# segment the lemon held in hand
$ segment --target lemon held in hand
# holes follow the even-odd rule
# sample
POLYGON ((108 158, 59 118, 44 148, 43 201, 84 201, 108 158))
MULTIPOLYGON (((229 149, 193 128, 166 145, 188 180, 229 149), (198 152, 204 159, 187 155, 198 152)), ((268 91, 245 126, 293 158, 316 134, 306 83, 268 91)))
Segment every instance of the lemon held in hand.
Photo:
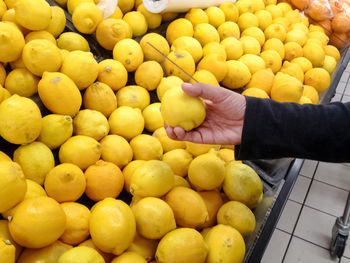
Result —
POLYGON ((164 120, 166 124, 173 127, 180 126, 186 130, 190 130, 197 127, 201 125, 205 118, 205 107, 203 101, 198 98, 194 98, 189 96, 182 91, 182 89, 172 89, 167 91, 162 100, 161 105, 161 112, 164 120))

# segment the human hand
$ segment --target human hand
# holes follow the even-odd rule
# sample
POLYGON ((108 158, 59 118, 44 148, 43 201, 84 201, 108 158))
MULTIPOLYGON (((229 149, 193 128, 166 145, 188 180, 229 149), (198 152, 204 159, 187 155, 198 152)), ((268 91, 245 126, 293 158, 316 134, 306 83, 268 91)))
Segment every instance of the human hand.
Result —
POLYGON ((206 108, 206 117, 204 122, 198 127, 190 131, 186 131, 181 127, 170 127, 166 126, 166 130, 167 134, 171 139, 183 141, 187 141, 204 144, 231 145, 237 145, 241 143, 242 132, 246 105, 246 101, 245 97, 235 92, 223 88, 201 83, 197 83, 191 84, 187 83, 183 83, 182 86, 183 91, 188 95, 192 97, 200 97, 204 100, 206 108))

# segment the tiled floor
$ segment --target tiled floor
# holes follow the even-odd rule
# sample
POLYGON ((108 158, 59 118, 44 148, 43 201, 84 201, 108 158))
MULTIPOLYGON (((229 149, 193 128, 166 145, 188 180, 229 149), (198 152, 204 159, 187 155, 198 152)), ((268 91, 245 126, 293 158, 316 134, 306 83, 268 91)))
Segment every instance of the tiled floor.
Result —
MULTIPOLYGON (((306 160, 285 207, 262 260, 261 263, 326 263, 333 262, 350 263, 350 241, 349 241, 342 259, 331 259, 329 252, 329 248, 331 237, 331 231, 337 217, 342 215, 350 188, 350 164, 342 164, 326 163, 306 160)), ((350 102, 350 62, 342 76, 332 101, 350 102)))

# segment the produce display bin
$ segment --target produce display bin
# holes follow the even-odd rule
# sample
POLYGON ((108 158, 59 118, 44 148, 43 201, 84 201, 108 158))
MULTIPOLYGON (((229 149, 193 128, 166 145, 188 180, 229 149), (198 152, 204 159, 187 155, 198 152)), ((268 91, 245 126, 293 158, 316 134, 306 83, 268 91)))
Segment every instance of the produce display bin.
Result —
MULTIPOLYGON (((246 246, 246 254, 244 262, 251 263, 255 263, 260 262, 283 209, 298 176, 304 160, 288 158, 274 160, 265 160, 243 161, 254 169, 262 179, 264 191, 264 198, 257 208, 253 209, 256 219, 256 227, 254 232, 245 238, 246 246)), ((331 84, 327 91, 320 94, 320 103, 324 104, 329 103, 334 94, 342 74, 350 60, 350 52, 349 48, 344 48, 341 52, 341 59, 338 64, 336 69, 332 76, 331 84)), ((89 43, 91 51, 98 62, 104 59, 112 58, 112 52, 104 49, 100 47, 94 35, 83 35, 89 43)), ((13 151, 19 146, 11 144, 0 137, 0 149, 12 157, 13 151)), ((78 32, 73 25, 71 15, 66 11, 67 22, 65 31, 69 32, 78 32)), ((49 113, 40 100, 37 94, 31 97, 39 106, 43 116, 49 113)), ((164 23, 159 28, 151 31, 164 35, 167 27, 169 23, 164 23)), ((89 207, 93 205, 92 201, 84 195, 78 201, 89 207)), ((131 195, 123 191, 118 198, 130 203, 131 199, 131 195)), ((154 90, 151 94, 151 103, 158 101, 154 90)), ((134 78, 129 77, 128 85, 134 85, 134 78)), ((58 160, 58 151, 54 150, 55 159, 58 160)), ((52 5, 57 5, 53 0, 46 0, 52 5)), ((138 42, 141 37, 135 38, 138 42)), ((329 232, 331 236, 331 228, 329 232)))

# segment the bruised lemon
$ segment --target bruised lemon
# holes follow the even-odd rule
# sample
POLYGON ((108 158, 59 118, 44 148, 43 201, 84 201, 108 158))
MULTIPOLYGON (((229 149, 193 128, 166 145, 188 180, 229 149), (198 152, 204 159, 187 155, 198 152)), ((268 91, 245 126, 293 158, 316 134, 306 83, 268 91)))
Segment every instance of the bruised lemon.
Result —
POLYGON ((119 106, 126 106, 134 108, 138 108, 142 110, 150 104, 150 96, 148 92, 145 88, 135 85, 131 85, 122 88, 118 90, 117 95, 116 93, 118 107, 119 106))
POLYGON ((176 76, 180 78, 184 81, 189 81, 190 79, 189 75, 193 75, 195 71, 195 64, 194 60, 192 56, 188 51, 178 49, 180 50, 176 50, 169 53, 168 58, 169 60, 166 60, 164 64, 165 72, 167 76, 176 76), (176 63, 176 64, 180 66, 184 71, 182 71, 172 63, 171 64, 170 60, 176 63), (185 74, 184 70, 186 72, 189 74, 185 74))
POLYGON ((116 60, 121 62, 124 66, 128 72, 132 72, 136 70, 141 63, 142 63, 144 58, 142 49, 138 42, 132 39, 123 39, 118 42, 114 47, 113 52, 113 58, 116 60))
POLYGON ((99 64, 99 68, 98 81, 102 82, 102 83, 106 84, 115 91, 118 90, 126 85, 128 78, 128 74, 125 68, 121 62, 111 59, 105 59, 107 60, 102 60, 99 64))

